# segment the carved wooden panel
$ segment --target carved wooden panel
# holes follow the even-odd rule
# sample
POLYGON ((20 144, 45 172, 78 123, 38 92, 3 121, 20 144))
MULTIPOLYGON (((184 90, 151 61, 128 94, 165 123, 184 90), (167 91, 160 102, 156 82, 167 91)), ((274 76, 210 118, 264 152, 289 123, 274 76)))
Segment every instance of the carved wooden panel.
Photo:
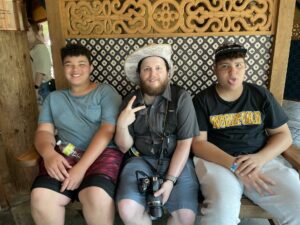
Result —
POLYGON ((64 34, 66 38, 77 37, 129 37, 164 36, 196 36, 211 35, 238 34, 274 34, 275 26, 274 19, 278 0, 171 0, 110 0, 83 0, 79 1, 69 0, 61 0, 61 14, 63 25, 64 34))
POLYGON ((293 25, 292 38, 294 40, 300 40, 300 23, 297 23, 293 25))

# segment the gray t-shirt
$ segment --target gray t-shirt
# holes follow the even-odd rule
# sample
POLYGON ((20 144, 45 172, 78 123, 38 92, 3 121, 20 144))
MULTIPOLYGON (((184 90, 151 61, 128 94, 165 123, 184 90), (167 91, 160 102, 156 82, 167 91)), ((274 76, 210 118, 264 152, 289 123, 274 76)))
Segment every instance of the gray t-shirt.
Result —
MULTIPOLYGON (((157 97, 152 105, 143 110, 137 112, 135 121, 129 128, 130 133, 134 140, 134 145, 136 149, 144 155, 159 156, 162 146, 162 140, 164 139, 167 145, 165 155, 170 159, 176 147, 177 141, 191 138, 198 135, 199 131, 196 116, 191 97, 184 89, 180 90, 177 103, 175 103, 176 107, 176 126, 174 132, 169 136, 164 138, 166 115, 171 100, 174 100, 171 95, 172 94, 170 85, 169 84, 162 95, 157 97)), ((140 90, 137 91, 129 95, 122 104, 123 109, 134 94, 137 96, 133 107, 144 104, 143 98, 140 90)))
MULTIPOLYGON (((52 123, 57 130, 58 137, 61 141, 74 144, 77 147, 83 150, 87 148, 90 142, 102 123, 116 124, 116 120, 118 115, 119 109, 121 102, 121 97, 114 88, 107 84, 102 84, 87 94, 82 96, 73 96, 69 89, 61 90, 50 93, 43 103, 43 107, 39 117, 39 123, 52 123)), ((114 146, 111 140, 110 146, 114 146)))

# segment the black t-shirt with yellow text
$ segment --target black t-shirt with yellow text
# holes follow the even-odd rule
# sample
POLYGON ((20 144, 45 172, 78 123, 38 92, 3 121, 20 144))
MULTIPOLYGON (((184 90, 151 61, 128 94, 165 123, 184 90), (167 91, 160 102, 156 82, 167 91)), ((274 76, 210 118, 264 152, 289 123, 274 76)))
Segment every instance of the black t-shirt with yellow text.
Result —
POLYGON ((230 102, 224 101, 217 93, 214 85, 201 92, 196 96, 194 97, 193 101, 196 112, 199 127, 200 131, 207 131, 208 135, 208 141, 214 144, 229 154, 236 156, 242 154, 253 153, 258 151, 266 144, 267 138, 266 128, 272 129, 277 128, 284 124, 288 121, 286 114, 270 92, 266 89, 257 85, 248 83, 243 83, 244 87, 242 94, 236 101, 230 102))

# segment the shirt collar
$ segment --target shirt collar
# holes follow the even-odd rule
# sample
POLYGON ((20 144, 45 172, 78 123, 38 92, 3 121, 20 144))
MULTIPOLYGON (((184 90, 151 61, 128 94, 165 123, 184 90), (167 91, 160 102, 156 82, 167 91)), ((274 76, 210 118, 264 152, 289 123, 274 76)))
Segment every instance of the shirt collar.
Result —
POLYGON ((171 87, 169 82, 168 84, 162 95, 162 97, 169 101, 171 101, 171 87))

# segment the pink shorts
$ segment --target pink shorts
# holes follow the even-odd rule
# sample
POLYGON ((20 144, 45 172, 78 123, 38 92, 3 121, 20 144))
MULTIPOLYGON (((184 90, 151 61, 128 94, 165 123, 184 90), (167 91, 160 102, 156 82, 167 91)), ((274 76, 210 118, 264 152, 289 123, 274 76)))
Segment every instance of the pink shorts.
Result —
MULTIPOLYGON (((108 178, 114 183, 116 183, 119 174, 119 170, 122 162, 123 156, 124 154, 119 150, 115 148, 111 148, 107 147, 88 169, 86 172, 85 177, 92 175, 100 175, 108 178)), ((69 156, 67 156, 61 153, 56 146, 56 151, 63 155, 67 161, 68 161, 71 166, 75 165, 78 161, 76 159, 69 156)), ((44 161, 42 159, 39 166, 39 176, 48 175, 48 174, 44 165, 44 161)))

